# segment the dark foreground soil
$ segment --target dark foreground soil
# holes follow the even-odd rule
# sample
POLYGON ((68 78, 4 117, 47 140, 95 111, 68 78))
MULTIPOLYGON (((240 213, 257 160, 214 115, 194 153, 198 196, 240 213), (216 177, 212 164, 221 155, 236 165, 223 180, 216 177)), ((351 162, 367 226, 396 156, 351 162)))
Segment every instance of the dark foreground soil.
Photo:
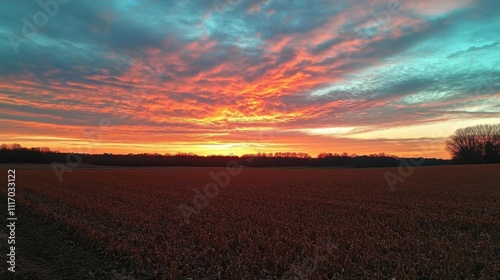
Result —
POLYGON ((224 168, 112 170, 77 170, 65 175, 63 182, 59 181, 52 170, 16 170, 16 197, 20 202, 17 209, 16 275, 6 271, 7 238, 6 187, 0 187, 0 244, 1 263, 0 279, 320 279, 500 279, 500 165, 416 167, 409 173, 401 168, 373 169, 273 169, 246 168, 234 176, 224 168), (387 178, 387 174, 401 177, 394 186, 387 178))
MULTIPOLYGON (((136 275, 128 272, 127 265, 122 262, 114 260, 99 249, 88 246, 80 239, 77 233, 73 232, 54 222, 46 219, 17 204, 16 214, 17 218, 16 225, 16 262, 15 273, 7 270, 8 265, 5 260, 10 246, 7 242, 6 211, 2 209, 0 217, 2 224, 0 247, 0 251, 3 257, 0 273, 0 279, 117 279, 136 279, 136 275)), ((0 195, 0 201, 7 201, 6 196, 0 195)), ((6 202, 1 204, 6 206, 6 202)))

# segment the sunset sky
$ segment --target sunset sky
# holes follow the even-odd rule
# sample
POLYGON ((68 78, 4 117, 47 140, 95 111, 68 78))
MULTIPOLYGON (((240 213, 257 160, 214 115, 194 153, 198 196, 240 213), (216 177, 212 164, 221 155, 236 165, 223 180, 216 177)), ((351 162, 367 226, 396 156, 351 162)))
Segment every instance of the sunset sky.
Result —
POLYGON ((306 152, 316 157, 320 152, 368 154, 383 152, 395 155, 449 158, 443 141, 458 128, 485 123, 500 123, 500 0, 385 1, 381 0, 334 0, 299 1, 295 0, 141 1, 60 1, 6 1, 0 3, 0 143, 17 143, 30 147, 46 146, 61 151, 129 153, 152 152, 164 153, 191 152, 199 154, 240 154, 262 152, 306 152))

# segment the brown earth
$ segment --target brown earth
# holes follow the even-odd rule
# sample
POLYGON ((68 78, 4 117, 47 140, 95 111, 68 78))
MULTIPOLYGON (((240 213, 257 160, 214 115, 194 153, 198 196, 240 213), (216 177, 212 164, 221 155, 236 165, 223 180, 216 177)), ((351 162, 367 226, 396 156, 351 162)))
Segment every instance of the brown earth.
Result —
MULTIPOLYGON (((237 175, 229 176, 229 184, 211 196, 199 199, 208 183, 215 182, 209 173, 227 172, 220 168, 78 170, 64 175, 64 181, 59 183, 52 170, 29 170, 17 169, 16 186, 19 203, 17 214, 19 225, 17 232, 18 248, 18 279, 121 279, 128 278, 201 279, 387 279, 498 279, 500 252, 500 165, 461 166, 420 167, 395 186, 392 193, 384 176, 387 171, 401 177, 397 168, 357 169, 261 169, 245 168, 237 175), (192 209, 187 223, 182 209, 192 209)), ((6 201, 5 190, 0 188, 1 201, 6 201)), ((1 250, 7 252, 6 242, 3 238, 1 250)), ((2 270, 2 280, 7 273, 2 270)))

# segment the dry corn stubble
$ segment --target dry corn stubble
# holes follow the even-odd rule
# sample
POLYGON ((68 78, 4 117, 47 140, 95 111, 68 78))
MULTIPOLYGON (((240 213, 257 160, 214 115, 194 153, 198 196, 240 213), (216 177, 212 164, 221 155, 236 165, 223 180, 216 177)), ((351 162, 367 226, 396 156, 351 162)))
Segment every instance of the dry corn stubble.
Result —
POLYGON ((499 273, 500 230, 500 178, 499 165, 470 166, 420 167, 393 193, 388 192, 383 173, 389 169, 245 169, 204 209, 186 225, 177 205, 191 200, 193 187, 201 187, 210 181, 209 173, 213 169, 153 169, 75 170, 60 184, 49 170, 18 170, 18 202, 35 210, 47 217, 79 232, 82 238, 79 242, 102 248, 111 256, 129 260, 133 269, 153 277, 180 278, 260 279, 270 277, 287 279, 384 278, 402 279, 419 277, 432 279, 493 278, 499 273))

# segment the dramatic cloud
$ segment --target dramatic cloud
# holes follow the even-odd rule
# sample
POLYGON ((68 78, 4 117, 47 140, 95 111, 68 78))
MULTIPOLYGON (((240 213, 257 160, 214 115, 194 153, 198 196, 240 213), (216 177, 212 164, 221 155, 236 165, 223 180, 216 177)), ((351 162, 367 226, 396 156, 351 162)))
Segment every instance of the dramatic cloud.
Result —
POLYGON ((183 151, 204 154, 233 154, 279 151, 304 151, 315 155, 321 152, 378 153, 416 155, 425 152, 427 156, 446 157, 443 141, 454 129, 472 124, 500 122, 500 13, 500 2, 493 0, 448 0, 444 1, 376 0, 337 1, 329 0, 299 1, 272 0, 158 1, 114 1, 101 3, 86 1, 41 0, 37 1, 6 1, 0 15, 0 89, 0 142, 17 142, 27 146, 47 146, 62 150, 84 149, 90 152, 170 152, 183 151))

